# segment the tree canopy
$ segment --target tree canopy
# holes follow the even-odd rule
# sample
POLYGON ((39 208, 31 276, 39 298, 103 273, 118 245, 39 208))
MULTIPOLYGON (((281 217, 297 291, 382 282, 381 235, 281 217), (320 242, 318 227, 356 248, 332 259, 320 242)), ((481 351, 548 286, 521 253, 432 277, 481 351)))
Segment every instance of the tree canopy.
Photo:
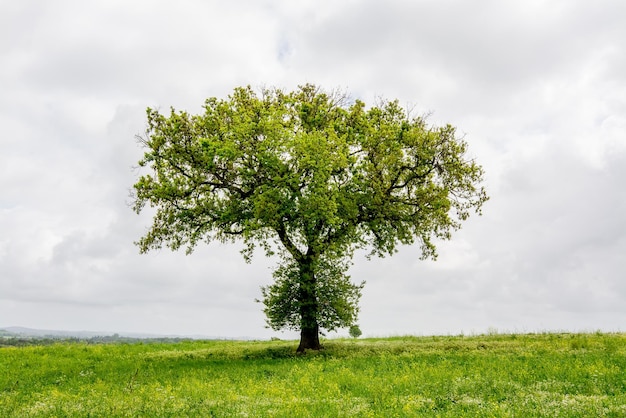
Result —
POLYGON ((277 282, 262 289, 268 325, 276 329, 288 327, 302 330, 299 350, 319 347, 319 327, 330 330, 355 324, 362 284, 353 285, 346 274, 355 249, 368 249, 371 255, 383 256, 393 254, 399 245, 419 244, 421 258, 436 258, 435 239, 448 239, 474 209, 477 213, 487 198, 482 182, 483 170, 476 162, 466 157, 467 145, 452 126, 430 127, 424 117, 410 117, 396 100, 369 107, 359 100, 350 103, 344 94, 328 93, 313 85, 305 85, 292 92, 269 88, 256 93, 251 87, 238 88, 226 99, 210 98, 205 102, 202 114, 194 115, 172 109, 167 116, 154 109, 147 109, 148 131, 140 138, 146 150, 139 164, 151 170, 136 182, 134 209, 139 213, 147 203, 156 209, 151 228, 137 243, 142 253, 165 245, 173 249, 186 248, 188 254, 200 242, 241 240, 245 245, 244 255, 248 261, 258 244, 270 255, 279 252, 279 265, 274 274, 277 282))

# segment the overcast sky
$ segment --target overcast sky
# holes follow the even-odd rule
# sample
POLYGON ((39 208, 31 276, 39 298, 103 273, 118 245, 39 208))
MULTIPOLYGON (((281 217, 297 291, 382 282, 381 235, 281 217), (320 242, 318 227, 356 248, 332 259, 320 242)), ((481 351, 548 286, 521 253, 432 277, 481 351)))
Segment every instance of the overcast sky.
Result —
POLYGON ((53 329, 266 338, 295 336, 265 329, 259 287, 270 283, 273 262, 259 254, 246 265, 236 245, 202 245, 190 256, 165 250, 141 256, 134 244, 150 224, 149 212, 138 217, 129 207, 128 191, 139 175, 132 168, 143 154, 134 137, 145 130, 145 107, 199 112, 206 97, 225 97, 236 85, 275 86, 290 90, 308 81, 328 89, 341 88, 370 104, 379 97, 397 99, 416 114, 430 113, 431 124, 453 123, 469 144, 469 153, 486 169, 486 186, 491 198, 480 217, 471 217, 449 242, 440 242, 438 261, 419 261, 419 247, 404 247, 393 257, 368 261, 359 254, 350 273, 355 281, 366 280, 359 323, 366 336, 478 333, 492 331, 626 331, 626 24, 626 2, 619 0, 480 0, 352 1, 332 0, 166 1, 0 0, 0 325, 53 329))

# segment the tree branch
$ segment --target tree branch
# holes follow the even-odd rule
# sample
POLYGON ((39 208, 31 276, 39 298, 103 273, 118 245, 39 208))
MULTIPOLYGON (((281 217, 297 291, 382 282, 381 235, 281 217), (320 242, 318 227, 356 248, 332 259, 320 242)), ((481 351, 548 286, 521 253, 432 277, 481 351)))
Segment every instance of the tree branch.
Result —
POLYGON ((281 242, 287 250, 296 260, 301 261, 304 257, 304 255, 291 240, 288 235, 284 224, 281 220, 275 230, 281 242))

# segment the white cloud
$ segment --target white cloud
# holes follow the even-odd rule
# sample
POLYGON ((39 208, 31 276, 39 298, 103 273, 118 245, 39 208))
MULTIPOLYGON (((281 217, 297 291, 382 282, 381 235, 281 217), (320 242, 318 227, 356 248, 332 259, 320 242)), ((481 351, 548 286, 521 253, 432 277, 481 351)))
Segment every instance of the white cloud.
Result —
POLYGON ((293 87, 310 81, 328 88, 343 88, 370 103, 378 97, 396 98, 419 113, 432 111, 431 122, 455 124, 470 144, 470 153, 485 167, 490 197, 482 218, 472 218, 451 242, 441 243, 439 261, 418 261, 414 248, 404 248, 394 257, 368 262, 357 256, 352 272, 354 280, 366 280, 360 321, 365 334, 472 332, 496 328, 524 331, 543 329, 619 329, 626 319, 626 287, 623 283, 626 247, 626 197, 621 187, 626 174, 626 93, 625 6, 615 1, 440 2, 430 1, 327 1, 139 2, 66 0, 52 4, 29 1, 7 3, 0 18, 0 117, 4 133, 0 139, 0 324, 55 328, 267 336, 259 303, 259 286, 270 282, 272 261, 259 256, 249 265, 244 264, 236 246, 204 245, 189 257, 164 251, 140 256, 132 242, 142 236, 150 217, 134 215, 128 206, 128 189, 137 177, 132 168, 142 154, 133 137, 144 129, 146 107, 186 109, 196 113, 207 96, 223 97, 238 85, 293 87))

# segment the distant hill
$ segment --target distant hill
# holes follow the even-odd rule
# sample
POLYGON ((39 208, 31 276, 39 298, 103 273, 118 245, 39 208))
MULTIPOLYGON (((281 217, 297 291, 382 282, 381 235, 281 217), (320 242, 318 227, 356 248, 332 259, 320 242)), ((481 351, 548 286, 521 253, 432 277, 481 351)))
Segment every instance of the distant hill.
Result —
POLYGON ((57 338, 89 338, 99 336, 106 336, 114 334, 112 333, 108 333, 85 331, 73 331, 51 330, 45 330, 11 326, 12 327, 6 327, 0 328, 0 335, 20 337, 27 337, 44 338, 48 337, 57 338))
MULTIPOLYGON (((0 337, 31 338, 67 338, 90 339, 101 337, 110 337, 114 339, 118 338, 139 339, 199 339, 214 340, 218 339, 225 340, 230 340, 234 338, 217 337, 213 336, 194 335, 190 336, 180 335, 163 335, 146 333, 110 332, 79 331, 51 330, 34 329, 24 327, 10 326, 8 327, 0 327, 0 337)), ((248 340, 249 338, 241 337, 236 340, 248 340)))

